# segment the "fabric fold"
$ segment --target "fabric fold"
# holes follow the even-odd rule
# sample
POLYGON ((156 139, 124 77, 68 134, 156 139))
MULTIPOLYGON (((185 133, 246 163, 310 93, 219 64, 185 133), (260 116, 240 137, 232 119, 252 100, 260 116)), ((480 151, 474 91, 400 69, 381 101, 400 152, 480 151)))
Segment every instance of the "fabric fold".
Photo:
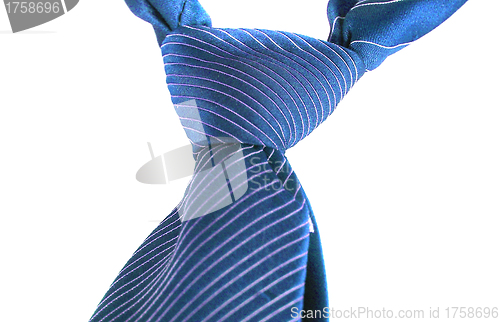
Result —
POLYGON ((378 67, 387 57, 400 50, 431 31, 447 19, 468 0, 367 0, 357 1, 353 0, 337 1, 331 0, 328 4, 327 13, 331 29, 330 30, 329 41, 354 50, 362 58, 367 70, 371 71, 378 67))
POLYGON ((197 25, 211 27, 212 23, 210 17, 202 7, 198 0, 125 0, 131 11, 138 17, 152 24, 157 38, 158 44, 160 45, 168 33, 180 26, 185 25, 197 25))

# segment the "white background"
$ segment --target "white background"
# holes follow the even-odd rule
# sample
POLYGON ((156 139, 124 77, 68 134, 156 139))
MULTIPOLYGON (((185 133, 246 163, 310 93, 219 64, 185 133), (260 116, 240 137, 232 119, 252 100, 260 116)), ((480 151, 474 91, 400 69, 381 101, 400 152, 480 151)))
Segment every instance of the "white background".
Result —
MULTIPOLYGON (((363 306, 373 309, 425 309, 452 306, 500 306, 500 169, 500 123, 498 25, 499 0, 484 0, 470 2, 436 30, 386 60, 380 68, 363 76, 331 117, 287 154, 310 199, 319 225, 327 268, 331 306, 340 309, 363 306)), ((85 0, 63 17, 25 32, 12 35, 4 7, 0 7, 0 226, 1 250, 0 283, 0 321, 86 322, 122 267, 145 238, 182 198, 188 179, 164 185, 146 185, 135 181, 135 172, 151 158, 146 142, 151 142, 156 155, 189 144, 171 104, 166 86, 161 53, 151 26, 131 13, 124 1, 85 0)), ((202 1, 217 27, 249 27, 284 30, 326 39, 329 29, 326 14, 326 0, 301 2, 259 0, 250 1, 202 1)))

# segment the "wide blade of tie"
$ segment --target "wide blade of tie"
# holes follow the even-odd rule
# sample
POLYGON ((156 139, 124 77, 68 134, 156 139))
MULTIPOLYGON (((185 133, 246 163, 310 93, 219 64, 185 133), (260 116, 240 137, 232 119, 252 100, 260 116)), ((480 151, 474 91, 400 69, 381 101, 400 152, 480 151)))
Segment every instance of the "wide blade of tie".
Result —
MULTIPOLYGON (((121 271, 100 303, 90 321, 299 321, 299 310, 322 310, 329 305, 322 252, 317 225, 307 197, 284 153, 324 122, 358 79, 381 64, 387 57, 434 29, 464 4, 466 0, 329 1, 327 14, 332 30, 325 41, 294 33, 255 29, 212 28, 210 18, 197 1, 125 0, 132 12, 153 25, 163 56, 168 87, 174 106, 192 146, 196 164, 195 173, 181 202, 146 239, 121 271)), ((327 320, 319 317, 307 321, 327 320)))

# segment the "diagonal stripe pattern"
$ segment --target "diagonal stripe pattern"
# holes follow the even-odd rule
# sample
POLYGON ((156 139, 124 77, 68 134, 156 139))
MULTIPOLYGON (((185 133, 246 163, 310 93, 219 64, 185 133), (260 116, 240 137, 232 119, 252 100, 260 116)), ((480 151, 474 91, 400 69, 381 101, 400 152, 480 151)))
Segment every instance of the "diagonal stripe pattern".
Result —
MULTIPOLYGON (((222 162, 234 155, 242 155, 248 177, 245 182, 248 186, 247 193, 230 205, 203 216, 181 222, 179 210, 188 199, 196 198, 195 187, 198 170, 187 189, 185 197, 179 205, 144 242, 125 266, 100 304, 91 321, 229 321, 286 319, 290 317, 290 306, 302 307, 302 299, 306 274, 310 229, 309 224, 310 209, 302 188, 285 157, 271 148, 241 143, 239 149, 231 151, 222 162)), ((197 162, 197 168, 203 168, 205 162, 213 161, 220 151, 227 148, 227 144, 222 144, 211 150, 201 152, 197 162), (213 153, 212 157, 208 159, 202 153, 213 153)), ((206 184, 214 193, 222 187, 214 181, 206 184)))
MULTIPOLYGON (((363 74, 365 69, 363 63, 353 51, 334 44, 291 33, 265 30, 225 29, 186 26, 178 28, 166 37, 162 47, 168 86, 174 105, 178 106, 183 101, 194 99, 206 133, 209 137, 229 136, 240 142, 271 147, 283 151, 293 146, 310 133, 329 116, 346 93, 363 74)), ((188 126, 184 125, 188 136, 194 140, 195 135, 188 126)), ((181 120, 186 117, 178 111, 181 120)), ((193 129, 198 121, 193 120, 193 129)))

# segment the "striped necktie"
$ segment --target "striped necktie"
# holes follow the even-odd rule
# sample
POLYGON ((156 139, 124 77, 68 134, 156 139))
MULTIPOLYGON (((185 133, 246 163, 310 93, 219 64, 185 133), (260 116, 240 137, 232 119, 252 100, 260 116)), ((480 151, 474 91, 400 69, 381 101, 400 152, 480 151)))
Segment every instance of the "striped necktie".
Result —
MULTIPOLYGON (((379 66, 386 58, 432 30, 462 6, 466 0, 441 1, 437 0, 329 0, 327 13, 331 28, 327 41, 288 32, 254 29, 212 28, 210 18, 197 1, 125 0, 132 12, 153 25, 163 56, 168 87, 174 106, 193 148, 195 172, 182 201, 145 240, 122 269, 91 318, 93 322, 128 321, 301 321, 300 310, 322 310, 328 307, 326 279, 318 228, 307 197, 284 152, 295 145, 323 122, 360 77, 379 66)), ((327 321, 327 315, 323 315, 306 321, 327 321)))

